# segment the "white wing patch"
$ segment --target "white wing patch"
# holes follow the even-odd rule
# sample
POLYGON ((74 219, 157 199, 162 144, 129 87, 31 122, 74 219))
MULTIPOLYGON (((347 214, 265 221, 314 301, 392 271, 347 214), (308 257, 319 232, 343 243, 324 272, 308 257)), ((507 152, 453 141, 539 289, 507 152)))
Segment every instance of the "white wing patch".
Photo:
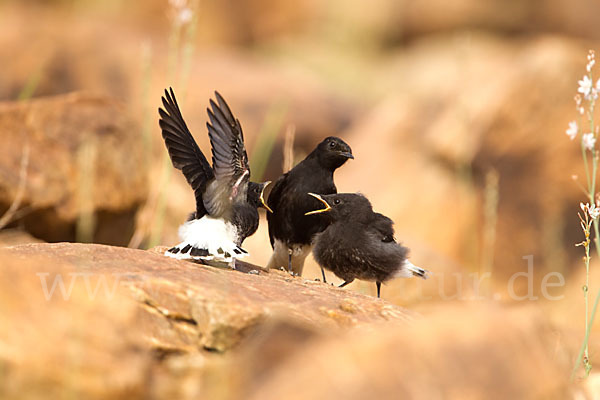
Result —
POLYGON ((179 235, 182 242, 176 246, 166 251, 164 255, 174 258, 180 259, 213 260, 217 261, 230 262, 235 258, 243 258, 249 253, 236 244, 238 240, 237 230, 234 225, 219 218, 214 218, 207 215, 200 219, 189 221, 183 224, 179 229, 179 235))

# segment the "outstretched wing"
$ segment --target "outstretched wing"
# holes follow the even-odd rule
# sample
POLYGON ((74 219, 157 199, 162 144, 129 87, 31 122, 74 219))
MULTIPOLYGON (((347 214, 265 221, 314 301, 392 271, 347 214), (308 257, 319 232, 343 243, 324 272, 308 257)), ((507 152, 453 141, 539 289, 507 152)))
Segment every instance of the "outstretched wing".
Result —
POLYGON ((200 218, 207 213, 206 209, 203 202, 203 196, 207 183, 215 177, 213 170, 188 129, 179 108, 172 87, 169 91, 165 90, 165 94, 162 98, 162 102, 164 109, 159 108, 159 124, 162 131, 162 136, 164 140, 171 160, 174 167, 182 171, 186 179, 194 191, 196 202, 196 218, 200 218))
POLYGON ((233 115, 229 107, 221 95, 217 91, 215 93, 218 104, 211 99, 209 109, 207 109, 210 121, 207 125, 212 148, 213 169, 217 180, 227 182, 231 187, 231 192, 230 196, 235 197, 243 193, 245 197, 245 190, 241 190, 249 180, 250 176, 250 170, 241 126, 239 121, 233 115))

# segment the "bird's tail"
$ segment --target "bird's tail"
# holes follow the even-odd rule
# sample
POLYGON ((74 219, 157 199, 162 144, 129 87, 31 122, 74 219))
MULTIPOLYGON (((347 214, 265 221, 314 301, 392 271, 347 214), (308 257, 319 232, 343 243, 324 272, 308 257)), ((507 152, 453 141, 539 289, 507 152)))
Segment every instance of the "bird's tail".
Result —
POLYGON ((211 260, 227 262, 231 262, 233 259, 242 258, 248 255, 248 252, 236 244, 236 235, 235 228, 229 223, 221 219, 205 216, 200 219, 194 219, 185 223, 179 228, 179 232, 182 242, 165 252, 166 256, 179 259, 189 259, 211 261, 211 260))
POLYGON ((208 248, 199 247, 187 242, 183 242, 165 251, 164 255, 173 258, 184 260, 210 261, 231 262, 235 259, 242 258, 248 255, 248 252, 239 246, 234 247, 232 253, 219 248, 214 254, 210 252, 208 248))
POLYGON ((395 275, 395 277, 401 277, 405 278, 412 277, 418 277, 423 279, 427 279, 431 273, 424 269, 413 264, 409 260, 405 260, 402 265, 402 267, 395 275))

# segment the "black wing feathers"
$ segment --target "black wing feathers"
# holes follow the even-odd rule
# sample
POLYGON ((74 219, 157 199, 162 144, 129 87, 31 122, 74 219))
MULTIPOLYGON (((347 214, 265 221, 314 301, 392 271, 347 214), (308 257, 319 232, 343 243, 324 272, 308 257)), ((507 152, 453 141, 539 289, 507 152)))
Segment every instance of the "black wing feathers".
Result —
POLYGON ((377 231, 378 235, 382 241, 386 242, 390 242, 395 241, 394 234, 393 221, 386 216, 379 213, 373 213, 371 220, 368 222, 367 226, 377 231))
POLYGON ((159 108, 159 123, 168 152, 174 167, 182 171, 188 182, 194 191, 196 200, 196 218, 200 218, 207 213, 203 203, 202 198, 207 182, 213 179, 215 175, 211 167, 206 158, 196 143, 183 118, 178 105, 172 87, 169 91, 165 90, 165 94, 162 98, 162 102, 164 109, 159 108))
POLYGON ((218 104, 210 99, 210 107, 207 111, 209 116, 210 121, 207 126, 212 147, 213 168, 217 178, 225 177, 235 181, 245 173, 249 178, 250 173, 241 125, 238 120, 234 117, 230 109, 225 101, 219 93, 215 92, 218 104))

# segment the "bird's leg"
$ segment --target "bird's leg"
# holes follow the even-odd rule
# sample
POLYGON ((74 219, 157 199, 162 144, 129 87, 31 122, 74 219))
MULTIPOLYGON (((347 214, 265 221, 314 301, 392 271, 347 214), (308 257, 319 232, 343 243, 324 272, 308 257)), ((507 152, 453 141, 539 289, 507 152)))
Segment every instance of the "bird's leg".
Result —
POLYGON ((377 291, 377 298, 380 298, 380 294, 381 282, 377 281, 376 283, 377 291))
POLYGON ((354 279, 350 279, 352 280, 348 280, 339 285, 338 287, 341 288, 353 282, 354 279))
POLYGON ((230 265, 230 268, 234 270, 236 269, 236 258, 233 258, 229 265, 230 265))
POLYGON ((323 280, 324 283, 327 283, 325 274, 324 269, 322 266, 320 267, 321 269, 323 280))
POLYGON ((293 277, 294 273, 292 269, 292 258, 293 250, 292 248, 288 248, 288 271, 293 277))

